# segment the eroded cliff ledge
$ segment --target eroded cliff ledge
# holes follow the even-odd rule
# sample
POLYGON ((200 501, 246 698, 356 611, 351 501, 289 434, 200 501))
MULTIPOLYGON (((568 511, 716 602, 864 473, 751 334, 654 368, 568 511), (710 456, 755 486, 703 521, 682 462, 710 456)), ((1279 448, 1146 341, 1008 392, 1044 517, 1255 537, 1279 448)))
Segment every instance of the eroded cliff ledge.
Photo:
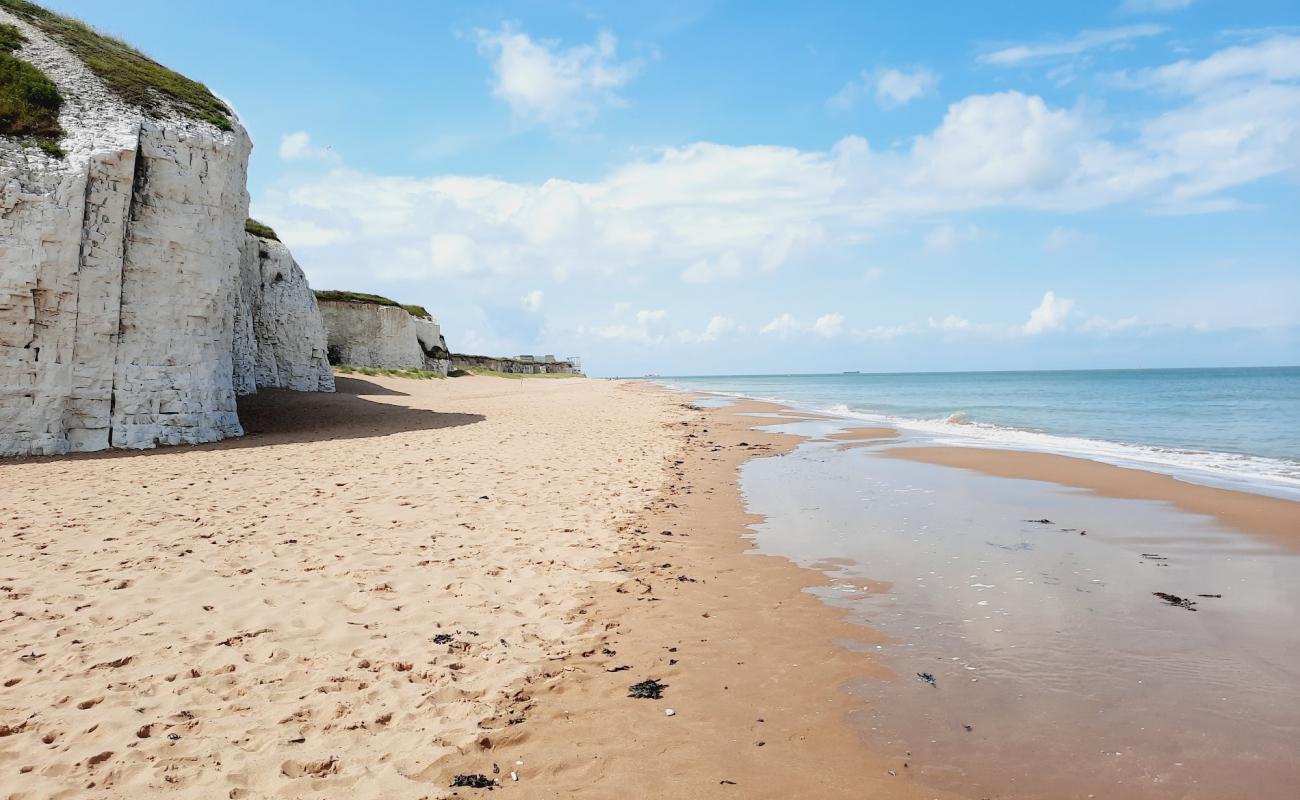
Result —
MULTIPOLYGON (((0 135, 0 456, 206 442, 242 434, 236 407, 235 321, 243 312, 258 341, 273 341, 269 359, 253 358, 253 386, 265 373, 272 384, 329 389, 333 378, 322 375, 323 333, 309 343, 292 342, 291 323, 256 326, 257 309, 285 308, 301 275, 285 251, 272 257, 289 284, 259 298, 247 294, 244 276, 240 259, 250 251, 245 226, 248 203, 245 182, 251 140, 227 108, 204 88, 108 38, 108 63, 131 66, 125 73, 107 72, 101 59, 93 71, 80 56, 97 33, 21 0, 0 0, 0 23, 17 30, 20 47, 12 52, 58 86, 61 136, 53 147, 19 135, 0 135)), ((285 319, 314 313, 314 301, 285 319)))

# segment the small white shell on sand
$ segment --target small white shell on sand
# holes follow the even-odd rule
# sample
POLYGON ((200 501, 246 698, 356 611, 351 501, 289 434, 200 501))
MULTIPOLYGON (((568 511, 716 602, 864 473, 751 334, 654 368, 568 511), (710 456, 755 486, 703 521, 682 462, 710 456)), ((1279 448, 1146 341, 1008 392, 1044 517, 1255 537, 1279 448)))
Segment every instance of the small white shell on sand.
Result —
POLYGON ((669 708, 664 711, 666 716, 673 716, 675 715, 675 711, 673 709, 669 708))

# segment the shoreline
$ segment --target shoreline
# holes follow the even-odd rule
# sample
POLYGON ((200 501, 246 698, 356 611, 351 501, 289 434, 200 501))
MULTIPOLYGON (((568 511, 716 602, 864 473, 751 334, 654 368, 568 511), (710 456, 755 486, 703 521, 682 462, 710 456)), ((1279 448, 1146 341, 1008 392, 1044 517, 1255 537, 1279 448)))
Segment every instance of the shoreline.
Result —
MULTIPOLYGON (((920 440, 911 447, 966 449, 994 452, 1030 453, 1100 464, 1134 472, 1164 476, 1191 486, 1265 497, 1300 504, 1300 485, 1291 478, 1217 471, 1199 464, 1150 461, 1121 451, 1128 449, 1158 449, 1157 445, 1060 433, 1048 433, 1015 427, 992 425, 992 429, 1015 435, 1037 436, 1053 441, 1049 443, 1008 440, 991 441, 971 433, 971 426, 916 418, 894 418, 844 409, 806 408, 795 402, 713 389, 696 389, 683 385, 654 382, 669 392, 697 393, 712 400, 769 403, 806 418, 840 422, 850 429, 893 431, 892 436, 920 440), (1091 447, 1117 449, 1122 452, 1104 453, 1091 447), (950 443, 953 438, 964 440, 959 444, 950 443), (935 426, 946 426, 951 429, 936 430, 935 426)), ((1188 446, 1185 451, 1191 457, 1236 458, 1237 454, 1223 451, 1199 450, 1188 446)), ((1242 454, 1245 459, 1279 465, 1284 460, 1274 456, 1242 454)))
MULTIPOLYGON (((799 566, 784 557, 759 553, 747 534, 759 518, 745 510, 737 471, 748 459, 779 456, 794 449, 805 437, 756 430, 779 421, 753 414, 778 414, 794 422, 808 417, 775 404, 749 401, 722 408, 689 408, 689 418, 675 423, 684 445, 670 464, 663 491, 623 533, 623 545, 611 567, 620 574, 616 583, 596 583, 583 605, 602 633, 579 658, 568 658, 543 684, 520 687, 535 704, 527 724, 490 742, 493 759, 503 765, 524 761, 519 784, 532 797, 817 797, 959 798, 913 779, 906 758, 870 750, 850 724, 850 714, 860 705, 847 690, 851 681, 868 677, 890 681, 895 676, 866 650, 888 640, 872 628, 848 620, 849 612, 830 607, 810 591, 832 582, 820 569, 799 566), (660 701, 628 698, 628 686, 650 678, 667 684, 660 701)), ((654 387, 650 390, 680 405, 689 405, 689 397, 654 387)), ((464 769, 482 762, 478 755, 464 758, 464 769)))
POLYGON ((1084 458, 1025 450, 944 446, 893 447, 881 453, 886 456, 946 467, 971 470, 1001 478, 1042 481, 1070 488, 1081 489, 1101 497, 1164 502, 1191 513, 1215 518, 1229 528, 1262 537, 1290 550, 1300 550, 1300 502, 1258 493, 1194 484, 1163 473, 1117 466, 1084 458))

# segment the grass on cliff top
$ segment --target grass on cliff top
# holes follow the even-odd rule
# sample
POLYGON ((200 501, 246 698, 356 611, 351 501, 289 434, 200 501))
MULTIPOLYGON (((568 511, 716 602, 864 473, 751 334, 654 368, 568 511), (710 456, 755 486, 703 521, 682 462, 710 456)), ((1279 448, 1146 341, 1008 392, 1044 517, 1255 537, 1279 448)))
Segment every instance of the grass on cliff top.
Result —
POLYGON ((433 371, 417 369, 396 369, 365 367, 346 365, 335 365, 334 369, 336 373, 347 375, 356 374, 371 376, 381 376, 423 380, 440 379, 444 377, 441 373, 433 371))
POLYGON ((65 135, 57 120, 63 101, 55 84, 33 65, 14 56, 26 39, 14 25, 0 23, 0 133, 27 141, 58 157, 64 155, 57 142, 65 135))
POLYGON ((337 290, 315 290, 315 295, 318 301, 329 301, 352 302, 403 308, 410 316, 421 317, 431 317, 430 313, 423 306, 411 304, 402 304, 383 296, 366 293, 337 290))
POLYGON ((153 113, 159 113, 169 105, 186 115, 212 124, 222 130, 232 130, 231 110, 211 93, 206 86, 160 65, 121 40, 98 32, 80 21, 54 13, 26 0, 0 0, 0 7, 38 28, 60 42, 89 67, 111 90, 125 101, 153 113))
POLYGON ((452 370, 448 373, 448 377, 459 377, 476 376, 497 377, 511 379, 558 379, 586 377, 580 374, 570 373, 515 373, 503 372, 480 367, 472 367, 468 369, 458 369, 452 370))
POLYGON ((269 226, 255 219, 247 218, 245 225, 245 229, 247 233, 263 238, 276 241, 280 241, 278 236, 274 230, 269 226))

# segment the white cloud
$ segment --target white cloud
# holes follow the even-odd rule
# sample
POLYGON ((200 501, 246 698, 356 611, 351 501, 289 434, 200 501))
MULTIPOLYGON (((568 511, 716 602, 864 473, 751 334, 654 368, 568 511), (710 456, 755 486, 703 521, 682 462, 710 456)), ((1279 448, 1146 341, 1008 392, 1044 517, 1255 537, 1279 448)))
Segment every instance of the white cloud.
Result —
POLYGON ((1137 14, 1156 13, 1167 13, 1182 10, 1192 5, 1193 0, 1124 0, 1121 4, 1120 9, 1121 13, 1137 14))
POLYGON ((950 331, 969 330, 973 324, 969 321, 956 315, 950 314, 938 320, 932 317, 928 319, 928 327, 935 330, 950 331))
POLYGON ((884 68, 873 71, 864 71, 855 79, 846 84, 826 102, 832 108, 842 111, 852 109, 862 98, 873 97, 882 108, 896 108, 933 92, 938 83, 938 76, 927 68, 918 68, 909 71, 895 68, 884 68))
POLYGON ((290 220, 274 226, 278 236, 291 247, 301 247, 305 248, 324 247, 341 243, 348 239, 348 234, 344 231, 333 229, 310 222, 290 220))
POLYGON ((1021 330, 1027 335, 1035 335, 1059 329, 1069 315, 1075 302, 1071 299, 1058 298, 1053 291, 1048 290, 1044 295, 1038 307, 1031 311, 1028 319, 1021 330))
POLYGON ((829 313, 819 317, 812 325, 812 331, 818 335, 828 338, 838 336, 842 329, 845 317, 841 314, 837 313, 829 313))
MULTIPOLYGON (((1110 121, 1015 91, 970 96, 952 104, 936 127, 905 145, 879 150, 860 137, 849 135, 824 152, 765 145, 735 146, 701 142, 649 152, 592 180, 524 183, 483 176, 410 177, 377 175, 342 167, 275 186, 257 199, 259 217, 282 231, 290 225, 312 233, 292 246, 312 249, 313 276, 331 270, 344 277, 361 270, 407 280, 470 274, 531 282, 537 274, 621 276, 630 283, 666 273, 689 283, 729 279, 814 262, 821 252, 856 247, 886 227, 978 210, 1013 209, 1070 212, 1127 204, 1162 212, 1199 212, 1231 207, 1233 189, 1268 177, 1300 174, 1300 86, 1288 78, 1295 37, 1284 37, 1129 76, 1131 88, 1170 94, 1167 110, 1120 124, 1113 139, 1106 135, 1110 121)), ((961 243, 972 231, 955 222, 931 234, 937 251, 961 243)))
POLYGON ((740 329, 736 321, 727 316, 715 315, 710 319, 702 333, 696 334, 689 331, 679 331, 678 336, 679 340, 688 343, 703 343, 716 341, 727 334, 740 329))
POLYGON ((1200 60, 1186 59, 1156 68, 1142 70, 1136 73, 1136 82, 1180 93, 1193 94, 1219 89, 1243 80, 1273 82, 1295 81, 1300 79, 1300 37, 1280 35, 1253 44, 1229 47, 1200 60))
POLYGON ((536 313, 540 311, 542 307, 544 298, 544 293, 540 290, 534 289, 521 298, 521 303, 526 310, 536 313))
POLYGON ((842 331, 845 319, 843 315, 838 313, 829 313, 819 316, 812 324, 804 324, 791 314, 787 312, 780 315, 772 320, 760 329, 761 334, 773 335, 784 338, 796 333, 812 333, 827 338, 838 336, 842 331))
POLYGON ((904 105, 931 92, 937 85, 938 77, 928 69, 919 69, 909 72, 891 68, 882 71, 878 74, 876 84, 876 100, 886 107, 891 107, 904 105))
POLYGON ((794 316, 787 312, 780 315, 765 325, 760 329, 760 333, 774 335, 784 338, 792 333, 802 329, 803 326, 798 322, 794 316))
POLYGON ((320 147, 313 145, 310 134, 304 131, 299 131, 283 135, 278 150, 281 159, 289 161, 319 161, 336 163, 340 160, 330 147, 320 147))
POLYGON ((652 344, 662 343, 665 339, 664 326, 667 316, 666 310, 662 309, 648 310, 644 309, 638 311, 635 316, 636 320, 635 324, 617 324, 604 326, 584 327, 578 330, 579 335, 590 335, 605 339, 652 344))
POLYGON ((593 44, 562 48, 556 42, 538 41, 508 24, 495 31, 479 30, 475 34, 479 53, 491 60, 494 77, 492 86, 494 95, 506 101, 519 119, 564 127, 576 126, 591 121, 602 108, 624 104, 615 91, 631 81, 641 67, 638 61, 618 61, 616 36, 607 31, 600 32, 593 44))
POLYGON ((1131 45, 1134 40, 1159 35, 1166 30, 1161 26, 1150 24, 1142 24, 1103 29, 1085 30, 1071 38, 1045 42, 1018 44, 1004 47, 978 57, 983 63, 1001 66, 1010 66, 1079 55, 1087 51, 1101 48, 1114 49, 1131 45))

